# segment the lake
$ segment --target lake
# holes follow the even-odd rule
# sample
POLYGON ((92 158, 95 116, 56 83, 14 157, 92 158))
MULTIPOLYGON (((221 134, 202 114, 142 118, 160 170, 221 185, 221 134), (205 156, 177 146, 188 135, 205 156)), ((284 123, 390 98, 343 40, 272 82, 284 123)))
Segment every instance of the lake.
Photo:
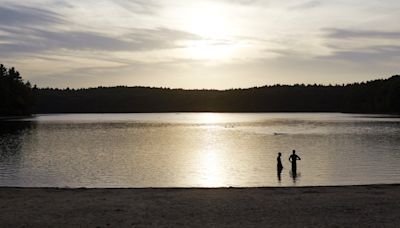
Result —
POLYGON ((351 185, 387 183, 400 183, 400 119, 393 116, 329 113, 156 113, 152 114, 71 114, 39 115, 26 119, 0 121, 0 186, 49 187, 227 187, 351 185), (296 177, 292 174, 288 158, 294 148, 302 160, 298 162, 296 177), (282 152, 283 170, 279 181, 276 168, 277 152, 282 152))

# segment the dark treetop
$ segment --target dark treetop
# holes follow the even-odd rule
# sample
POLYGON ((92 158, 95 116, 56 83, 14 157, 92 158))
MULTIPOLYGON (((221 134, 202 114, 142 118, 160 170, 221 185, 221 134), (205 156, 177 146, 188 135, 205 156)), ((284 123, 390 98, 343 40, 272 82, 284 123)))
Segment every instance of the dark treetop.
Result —
POLYGON ((31 109, 33 104, 33 96, 31 86, 29 82, 24 82, 21 77, 18 71, 13 68, 7 69, 4 65, 0 64, 0 116, 12 116, 27 115, 31 113, 31 109))

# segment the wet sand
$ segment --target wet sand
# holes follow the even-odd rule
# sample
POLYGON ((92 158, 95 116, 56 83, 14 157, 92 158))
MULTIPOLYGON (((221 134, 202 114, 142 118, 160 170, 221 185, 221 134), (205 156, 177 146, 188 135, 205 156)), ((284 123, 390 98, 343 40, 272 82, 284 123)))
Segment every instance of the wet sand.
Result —
POLYGON ((370 186, 323 187, 271 188, 228 188, 206 189, 69 189, 43 188, 0 188, 0 227, 145 227, 149 226, 158 227, 174 227, 178 226, 187 227, 400 227, 400 185, 372 185, 370 186))

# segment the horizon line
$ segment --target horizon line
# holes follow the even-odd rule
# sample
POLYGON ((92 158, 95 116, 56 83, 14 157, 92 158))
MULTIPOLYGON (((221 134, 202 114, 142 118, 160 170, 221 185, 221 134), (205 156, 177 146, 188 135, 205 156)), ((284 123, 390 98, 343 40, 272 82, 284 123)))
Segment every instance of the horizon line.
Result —
POLYGON ((70 87, 68 86, 63 88, 53 87, 39 87, 35 83, 32 88, 41 89, 68 90, 84 90, 93 89, 106 88, 104 89, 111 88, 136 88, 159 89, 177 90, 196 91, 223 91, 240 90, 244 90, 260 88, 266 87, 287 86, 291 87, 296 86, 318 86, 322 87, 341 86, 346 86, 350 85, 367 83, 371 82, 378 81, 388 80, 395 77, 400 77, 400 74, 395 74, 385 78, 378 78, 370 80, 338 84, 338 83, 333 84, 329 83, 330 84, 319 83, 307 84, 303 83, 283 84, 275 83, 277 84, 267 84, 260 86, 245 87, 243 88, 240 87, 223 89, 209 88, 189 88, 167 87, 159 86, 137 85, 124 85, 104 86, 82 87, 78 88, 74 87, 70 87))

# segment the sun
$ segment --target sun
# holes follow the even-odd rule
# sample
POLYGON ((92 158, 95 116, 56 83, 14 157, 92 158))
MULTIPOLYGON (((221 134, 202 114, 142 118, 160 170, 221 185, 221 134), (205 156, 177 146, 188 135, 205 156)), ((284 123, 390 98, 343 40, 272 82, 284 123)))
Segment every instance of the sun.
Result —
POLYGON ((214 39, 220 38, 221 39, 228 37, 232 29, 227 17, 224 13, 223 8, 218 7, 214 5, 206 5, 198 8, 193 9, 188 18, 188 25, 191 32, 195 34, 199 35, 205 38, 214 39))
POLYGON ((217 4, 206 4, 204 5, 198 5, 185 11, 185 30, 199 37, 200 39, 191 40, 184 43, 185 49, 185 54, 191 58, 196 59, 220 60, 229 58, 233 53, 237 46, 233 39, 234 27, 229 19, 229 14, 227 13, 225 8, 217 4))

